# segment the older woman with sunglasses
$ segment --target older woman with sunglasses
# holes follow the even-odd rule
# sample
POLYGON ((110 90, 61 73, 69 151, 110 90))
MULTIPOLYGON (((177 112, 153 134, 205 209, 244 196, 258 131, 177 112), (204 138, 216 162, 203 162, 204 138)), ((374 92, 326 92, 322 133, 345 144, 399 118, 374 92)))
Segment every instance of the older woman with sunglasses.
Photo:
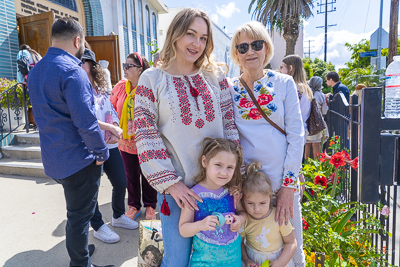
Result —
POLYGON ((235 122, 239 132, 240 142, 244 150, 244 158, 246 163, 257 161, 262 162, 262 170, 270 177, 274 193, 276 197, 276 215, 275 220, 281 224, 286 223, 290 220, 294 227, 298 246, 294 259, 296 266, 305 266, 305 259, 302 250, 302 224, 301 207, 299 199, 299 185, 298 176, 302 161, 304 138, 304 130, 297 93, 296 85, 292 77, 275 71, 268 70, 263 68, 270 62, 274 52, 274 48, 270 37, 264 25, 254 21, 243 25, 236 30, 232 39, 231 56, 235 63, 240 66, 243 73, 240 77, 232 79, 231 95, 233 99, 235 122))
POLYGON ((125 215, 133 220, 141 214, 141 197, 143 193, 143 203, 146 208, 145 220, 151 220, 156 218, 155 211, 157 200, 157 194, 156 190, 152 188, 142 174, 137 153, 134 131, 133 118, 134 120, 134 104, 137 85, 140 76, 144 71, 150 67, 145 57, 140 55, 136 52, 128 55, 125 63, 123 63, 124 77, 128 80, 121 80, 113 89, 111 95, 111 102, 117 111, 120 121, 120 126, 123 130, 123 137, 119 141, 119 147, 124 164, 126 173, 128 194, 128 205, 129 209, 125 215))

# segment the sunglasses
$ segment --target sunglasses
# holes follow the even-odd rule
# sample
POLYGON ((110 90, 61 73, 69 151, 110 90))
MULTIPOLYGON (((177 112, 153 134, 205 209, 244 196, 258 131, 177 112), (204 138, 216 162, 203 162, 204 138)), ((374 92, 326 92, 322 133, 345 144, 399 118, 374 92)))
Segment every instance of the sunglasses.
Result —
POLYGON ((240 54, 244 54, 248 52, 250 46, 251 44, 251 48, 255 51, 259 51, 263 48, 264 40, 256 40, 258 41, 254 41, 250 44, 246 43, 242 43, 238 45, 235 46, 238 51, 240 54))
POLYGON ((134 64, 128 63, 123 63, 122 65, 124 70, 128 70, 132 67, 140 68, 142 67, 134 64))

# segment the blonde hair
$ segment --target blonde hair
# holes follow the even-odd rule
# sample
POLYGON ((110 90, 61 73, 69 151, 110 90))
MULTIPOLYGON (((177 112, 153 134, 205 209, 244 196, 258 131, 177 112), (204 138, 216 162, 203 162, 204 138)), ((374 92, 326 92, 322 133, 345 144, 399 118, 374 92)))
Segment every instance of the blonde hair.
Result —
POLYGON ((206 13, 198 9, 192 8, 185 8, 178 13, 174 18, 171 23, 168 29, 166 37, 164 46, 160 52, 160 60, 157 65, 162 69, 165 69, 170 66, 173 61, 175 60, 177 51, 176 48, 176 42, 187 33, 189 27, 196 17, 202 18, 205 22, 208 30, 207 35, 207 39, 205 49, 202 55, 193 63, 197 68, 204 67, 208 71, 215 71, 219 65, 224 65, 221 63, 216 63, 215 59, 211 58, 211 54, 214 48, 213 35, 212 30, 212 26, 211 21, 206 13))
POLYGON ((238 145, 234 142, 232 140, 220 138, 212 138, 208 137, 203 139, 202 143, 203 149, 201 154, 199 158, 198 165, 200 169, 198 173, 194 179, 194 183, 197 184, 206 179, 206 169, 202 165, 202 156, 205 156, 207 162, 209 162, 211 158, 215 157, 217 153, 223 151, 231 153, 235 155, 237 160, 236 159, 236 164, 233 176, 231 180, 225 187, 240 186, 241 180, 241 174, 240 169, 243 163, 243 151, 242 147, 238 145))
POLYGON ((306 80, 306 73, 304 69, 302 59, 300 56, 296 55, 289 55, 285 57, 284 57, 282 61, 288 66, 289 73, 293 78, 298 87, 300 94, 304 95, 311 101, 313 97, 313 93, 311 89, 306 80), (289 66, 292 66, 291 70, 290 70, 289 66))
MULTIPOLYGON (((271 182, 267 174, 261 171, 263 165, 259 162, 253 162, 246 166, 246 173, 245 178, 242 184, 242 191, 244 195, 248 195, 254 193, 260 193, 268 196, 272 199, 273 191, 271 182)), ((270 206, 272 205, 272 201, 270 201, 270 206)))
POLYGON ((265 44, 268 49, 268 51, 264 60, 263 65, 265 66, 269 63, 272 58, 274 54, 274 47, 270 36, 265 26, 259 22, 255 21, 251 21, 243 25, 236 29, 233 35, 231 45, 231 57, 235 64, 236 64, 240 67, 240 63, 238 59, 236 45, 238 45, 239 39, 241 34, 247 34, 251 38, 255 40, 264 40, 265 44))

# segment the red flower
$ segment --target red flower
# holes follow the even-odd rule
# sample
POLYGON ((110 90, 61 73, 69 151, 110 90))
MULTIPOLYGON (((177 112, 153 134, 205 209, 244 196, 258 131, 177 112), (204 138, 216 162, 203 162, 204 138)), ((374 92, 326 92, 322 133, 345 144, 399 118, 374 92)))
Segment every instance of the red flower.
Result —
POLYGON ((308 230, 308 229, 310 226, 304 218, 302 218, 303 224, 303 228, 304 230, 308 230))
POLYGON ((271 95, 267 94, 263 94, 259 96, 257 100, 260 105, 265 105, 272 101, 273 99, 271 95))
POLYGON ((327 181, 326 177, 317 175, 314 179, 313 182, 316 185, 320 185, 324 187, 325 189, 327 186, 327 181))
POLYGON ((249 100, 245 98, 241 98, 239 104, 240 107, 245 108, 250 108, 254 106, 254 103, 251 101, 247 101, 249 100))
POLYGON ((357 157, 352 160, 348 159, 350 160, 345 162, 348 163, 350 167, 351 167, 356 170, 357 170, 358 166, 358 157, 357 157))
MULTIPOLYGON (((328 184, 329 183, 333 184, 335 175, 335 173, 333 173, 329 176, 328 180, 328 184)), ((339 184, 339 181, 340 177, 338 176, 337 180, 337 184, 339 184)))
POLYGON ((338 136, 335 136, 335 140, 339 139, 338 138, 338 136))
POLYGON ((325 149, 324 153, 319 153, 321 154, 317 153, 320 155, 320 159, 319 159, 321 163, 331 159, 332 158, 328 155, 327 154, 325 149))
POLYGON ((285 178, 284 182, 284 186, 288 186, 290 181, 289 178, 285 178))
POLYGON ((350 157, 350 156, 346 151, 342 151, 342 155, 344 156, 346 162, 351 160, 350 157))
POLYGON ((251 109, 249 113, 249 117, 255 120, 261 119, 262 117, 262 116, 258 110, 257 108, 252 108, 254 109, 251 109))
POLYGON ((340 166, 344 166, 346 164, 344 155, 340 152, 338 152, 334 154, 331 158, 329 162, 330 164, 335 166, 336 169, 340 167, 340 166))

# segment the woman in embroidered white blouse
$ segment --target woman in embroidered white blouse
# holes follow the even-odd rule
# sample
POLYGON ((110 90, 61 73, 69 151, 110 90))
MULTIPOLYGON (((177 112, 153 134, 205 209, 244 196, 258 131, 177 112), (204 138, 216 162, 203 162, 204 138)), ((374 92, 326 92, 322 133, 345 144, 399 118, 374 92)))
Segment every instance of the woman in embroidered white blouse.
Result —
POLYGON ((285 135, 265 120, 250 97, 248 92, 237 77, 232 80, 231 94, 233 99, 235 122, 239 132, 240 142, 244 150, 244 158, 246 163, 256 161, 262 162, 262 169, 271 179, 273 190, 276 195, 276 219, 280 224, 285 223, 290 219, 294 229, 298 246, 294 259, 296 266, 304 266, 305 262, 301 234, 302 225, 298 175, 301 166, 304 142, 304 129, 300 111, 299 100, 295 82, 291 76, 264 69, 273 56, 274 48, 270 37, 264 25, 254 21, 243 25, 236 30, 232 39, 231 56, 235 63, 239 65, 243 73, 241 77, 251 90, 264 113, 287 134, 285 135))
POLYGON ((228 84, 223 72, 209 59, 214 46, 210 19, 205 13, 197 9, 187 8, 179 12, 172 21, 167 33, 165 44, 160 54, 161 61, 156 68, 146 70, 140 77, 136 93, 134 119, 136 140, 140 164, 144 175, 152 186, 158 191, 160 216, 162 224, 164 245, 164 256, 162 266, 188 266, 191 249, 192 238, 184 238, 179 234, 178 223, 180 215, 180 209, 184 206, 197 209, 196 201, 202 201, 190 188, 194 185, 193 179, 197 172, 197 160, 201 150, 201 142, 205 137, 222 138, 227 138, 238 142, 239 137, 234 122, 232 104, 228 84))

